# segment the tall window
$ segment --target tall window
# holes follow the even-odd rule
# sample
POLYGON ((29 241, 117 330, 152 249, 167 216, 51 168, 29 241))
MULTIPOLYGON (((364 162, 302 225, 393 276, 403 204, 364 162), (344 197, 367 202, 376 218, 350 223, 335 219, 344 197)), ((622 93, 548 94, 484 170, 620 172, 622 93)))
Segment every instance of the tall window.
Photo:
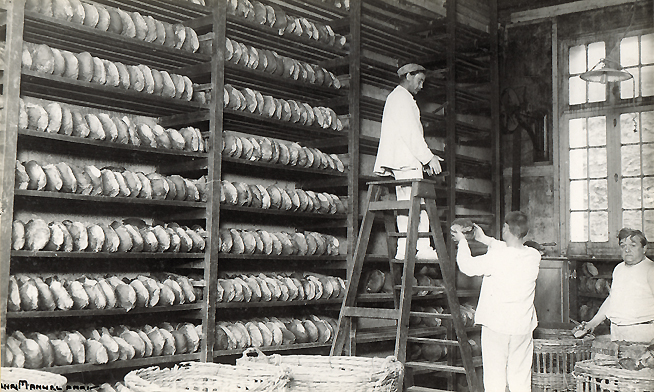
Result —
POLYGON ((625 226, 643 230, 648 238, 654 239, 654 33, 646 32, 620 39, 608 35, 603 39, 563 43, 565 63, 560 66, 565 79, 561 99, 566 104, 561 125, 561 148, 568 153, 562 155, 562 187, 564 196, 562 212, 569 252, 613 252, 617 243, 616 236, 620 228, 625 226), (625 82, 605 84, 586 82, 580 78, 581 74, 591 69, 608 55, 635 77, 625 82))

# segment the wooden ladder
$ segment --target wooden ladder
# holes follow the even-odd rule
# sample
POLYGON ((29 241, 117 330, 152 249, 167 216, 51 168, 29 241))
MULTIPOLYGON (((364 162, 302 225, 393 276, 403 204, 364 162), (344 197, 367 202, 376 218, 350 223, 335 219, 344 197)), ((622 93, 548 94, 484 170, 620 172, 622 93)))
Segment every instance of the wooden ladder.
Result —
POLYGON ((455 388, 454 377, 457 373, 466 375, 469 392, 482 392, 482 386, 476 374, 472 353, 465 328, 455 287, 455 266, 448 254, 436 204, 436 182, 428 180, 387 180, 370 182, 365 210, 354 254, 353 265, 348 274, 346 293, 339 315, 338 326, 331 350, 331 355, 342 355, 347 342, 351 348, 355 346, 355 318, 387 319, 396 321, 396 330, 394 356, 405 365, 404 385, 407 392, 442 391, 437 389, 413 386, 413 370, 443 372, 448 378, 448 388, 455 388), (401 285, 394 285, 395 308, 357 307, 357 294, 361 275, 373 223, 377 214, 383 214, 388 242, 390 271, 395 283, 401 280, 401 285), (411 303, 414 290, 433 290, 439 288, 430 286, 413 286, 413 280, 416 261, 415 256, 418 236, 428 236, 433 239, 439 260, 418 262, 439 266, 443 280, 449 314, 437 314, 426 312, 411 311, 411 303), (440 344, 449 347, 448 361, 444 362, 407 361, 407 342, 440 344), (410 316, 441 318, 447 330, 446 339, 441 339, 410 336, 409 325, 410 316), (382 200, 382 194, 384 189, 411 185, 411 200, 382 200), (408 233, 398 233, 395 222, 397 213, 409 210, 408 233), (418 223, 421 209, 425 209, 428 215, 431 229, 430 233, 418 234, 418 223), (405 260, 393 259, 397 238, 407 236, 405 260), (460 350, 460 364, 455 363, 454 348, 460 350))

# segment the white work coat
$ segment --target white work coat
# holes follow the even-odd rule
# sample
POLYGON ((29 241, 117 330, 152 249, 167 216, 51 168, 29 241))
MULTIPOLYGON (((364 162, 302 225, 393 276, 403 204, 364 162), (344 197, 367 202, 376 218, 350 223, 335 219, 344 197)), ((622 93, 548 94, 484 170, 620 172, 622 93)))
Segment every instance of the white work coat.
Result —
POLYGON ((393 170, 399 170, 422 169, 423 165, 428 163, 434 156, 424 139, 424 133, 420 118, 420 111, 411 93, 403 87, 398 85, 388 96, 385 103, 383 112, 379 145, 373 172, 378 175, 390 175, 393 170))

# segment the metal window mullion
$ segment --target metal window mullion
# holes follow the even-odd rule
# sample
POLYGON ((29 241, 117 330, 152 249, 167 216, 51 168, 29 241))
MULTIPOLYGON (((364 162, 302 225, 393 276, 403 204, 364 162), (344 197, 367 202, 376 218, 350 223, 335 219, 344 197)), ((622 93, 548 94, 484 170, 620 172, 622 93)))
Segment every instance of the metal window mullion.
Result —
POLYGON ((609 228, 609 245, 617 246, 617 233, 622 224, 622 176, 621 153, 619 110, 610 110, 606 112, 606 123, 607 133, 606 137, 607 157, 607 186, 608 198, 609 228))

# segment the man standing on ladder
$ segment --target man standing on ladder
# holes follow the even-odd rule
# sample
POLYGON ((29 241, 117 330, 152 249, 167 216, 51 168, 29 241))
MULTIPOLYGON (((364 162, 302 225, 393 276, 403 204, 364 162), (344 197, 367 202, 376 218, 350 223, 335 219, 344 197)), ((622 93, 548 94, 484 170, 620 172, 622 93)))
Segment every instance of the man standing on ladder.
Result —
MULTIPOLYGON (((383 176, 392 175, 396 180, 417 179, 423 179, 423 169, 429 175, 439 174, 442 170, 439 162, 443 159, 433 154, 424 139, 424 133, 420 117, 420 111, 414 99, 414 95, 422 89, 425 78, 425 68, 417 64, 409 63, 399 68, 397 72, 401 82, 388 96, 384 105, 378 151, 374 167, 374 173, 383 176)), ((417 244, 417 251, 416 258, 422 260, 438 260, 437 252, 432 248, 429 238, 419 238, 417 244)), ((397 186, 396 191, 397 200, 409 200, 411 195, 411 186, 397 186)), ((423 210, 420 215, 418 232, 429 232, 430 228, 427 213, 423 210)), ((404 260, 406 246, 406 237, 398 239, 396 259, 404 260)), ((407 233, 408 215, 398 215, 397 220, 398 232, 407 233)))

